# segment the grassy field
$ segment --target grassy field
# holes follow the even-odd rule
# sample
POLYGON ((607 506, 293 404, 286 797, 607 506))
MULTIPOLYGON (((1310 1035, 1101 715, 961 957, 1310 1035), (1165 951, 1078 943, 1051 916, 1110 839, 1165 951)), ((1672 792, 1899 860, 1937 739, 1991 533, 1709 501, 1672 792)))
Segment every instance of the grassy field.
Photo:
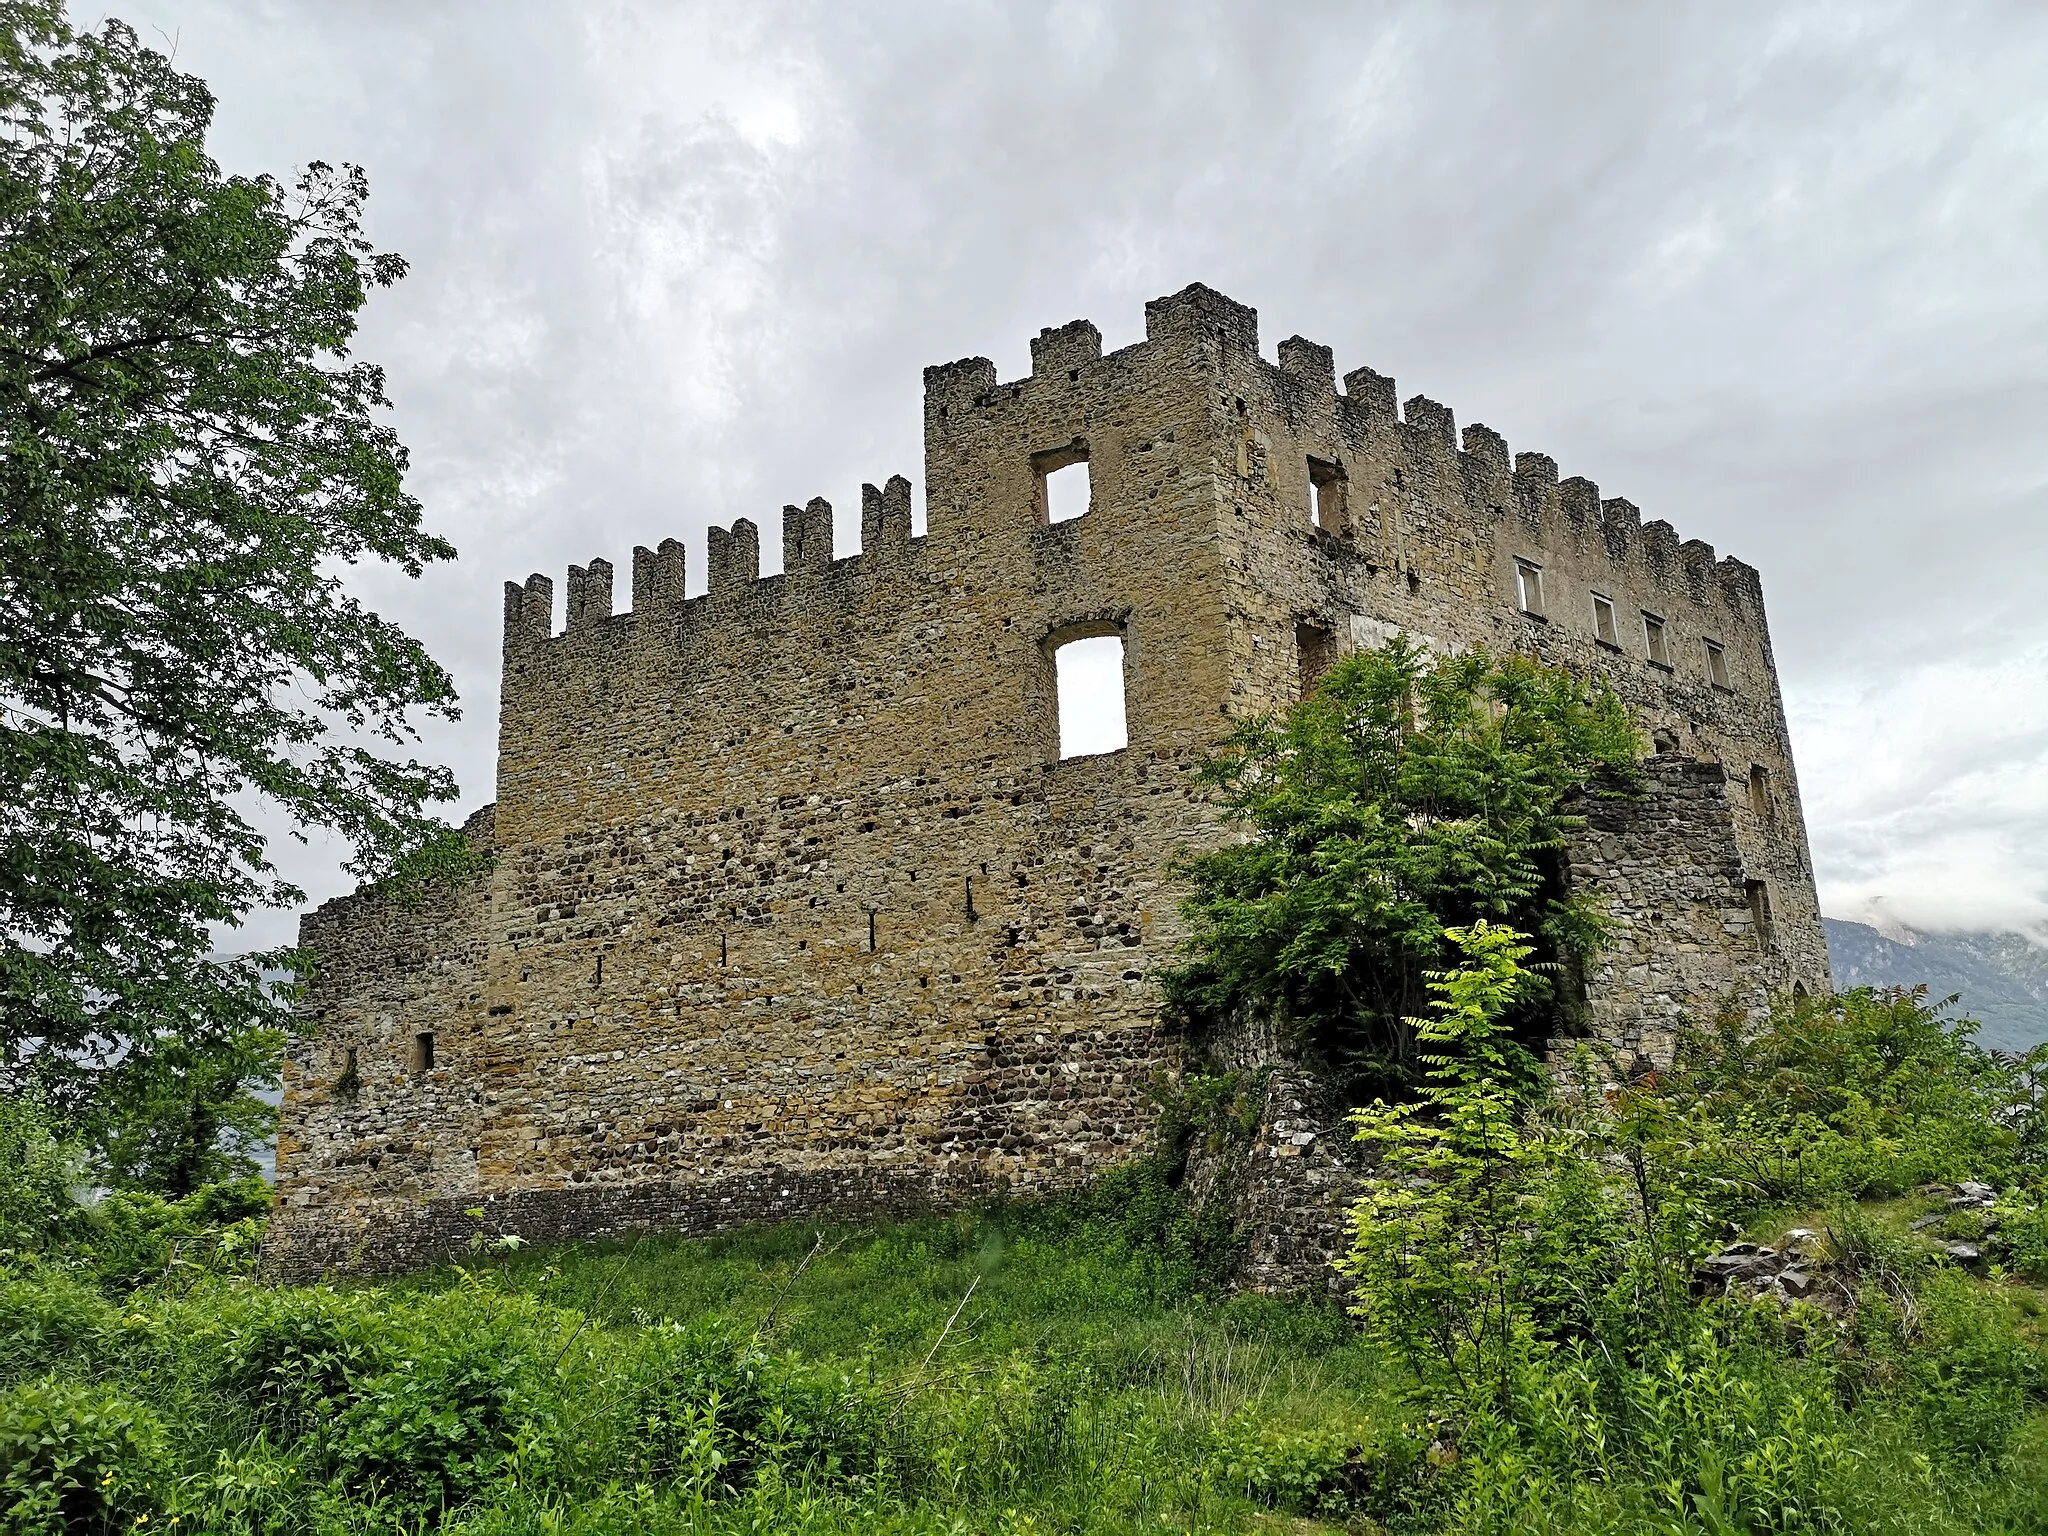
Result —
MULTIPOLYGON (((625 1244, 482 1251, 466 1263, 393 1280, 272 1291, 242 1279, 191 1273, 112 1299, 50 1265, 0 1284, 0 1371, 7 1382, 78 1383, 104 1421, 127 1405, 157 1427, 154 1448, 102 1433, 104 1477, 151 1478, 152 1522, 133 1515, 8 1529, 511 1533, 1478 1530, 1667 1531, 1805 1530, 2024 1531, 2048 1529, 2048 1427, 2040 1389, 2041 1293, 1931 1270, 1918 1282, 1915 1349, 1891 1353, 1877 1333, 1818 1349, 1722 1316, 1684 1357, 1663 1407, 1683 1420, 1686 1384, 1753 1454, 1788 1459, 1781 1479, 1802 1493, 1771 1525, 1726 1518, 1699 1490, 1713 1486, 1682 1443, 1613 1452, 1604 1476, 1562 1475, 1541 1447, 1545 1408, 1531 1400, 1521 1429, 1454 1421, 1332 1303, 1223 1294, 1175 1198, 1139 1173, 1079 1201, 862 1228, 780 1227, 700 1242, 652 1236, 625 1244)), ((1900 1232, 1927 1201, 1871 1207, 1887 1232, 1900 1232)))
POLYGON ((1348 1301, 1233 1294, 1234 1236, 1186 1203, 1167 1150, 1059 1200, 837 1230, 806 1226, 537 1249, 481 1237, 462 1262, 403 1277, 272 1288, 249 1272, 269 1196, 256 1184, 216 1186, 180 1201, 128 1191, 79 1207, 61 1173, 0 1187, 0 1536, 125 1531, 596 1536, 600 1533, 1350 1531, 1658 1536, 1767 1532, 2048 1532, 2048 1060, 1992 1059, 1921 998, 1855 994, 1690 1040, 1685 1061, 1639 1086, 1504 1100, 1485 1081, 1440 1092, 1427 1119, 1383 1107, 1360 1114, 1380 1159, 1362 1189, 1348 1301), (1702 1279, 1708 1261, 1750 1266, 1730 1291, 1702 1279), (1738 1234, 1780 1253, 1720 1252, 1738 1234))

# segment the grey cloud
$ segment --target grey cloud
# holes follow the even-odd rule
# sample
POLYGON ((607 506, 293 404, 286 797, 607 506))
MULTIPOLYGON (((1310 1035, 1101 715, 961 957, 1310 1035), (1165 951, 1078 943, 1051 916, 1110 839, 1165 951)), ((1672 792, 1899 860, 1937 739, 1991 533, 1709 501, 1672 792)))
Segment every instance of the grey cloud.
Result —
POLYGON ((315 155, 369 166, 377 238, 414 259, 414 277, 372 306, 362 350, 387 363, 420 494, 465 559, 415 586, 366 572, 363 588, 458 668, 470 716, 429 743, 456 764, 475 803, 490 796, 498 581, 679 535, 701 583, 703 527, 825 493, 852 544, 859 481, 918 469, 918 368, 978 352, 1017 375, 1037 327, 1088 315, 1115 345, 1139 335, 1142 301, 1200 278, 1260 308, 1267 346, 1297 329, 1438 399, 1764 570, 1828 901, 1865 905, 1892 880, 1933 891, 1913 921, 2032 919, 2048 906, 2043 747, 2024 731, 1982 745, 2003 767, 1956 757, 1954 724, 1915 675, 1968 691, 2047 643, 2048 301, 2038 274, 2048 223, 2048 13, 2033 5, 1062 5, 272 4, 150 0, 123 13, 168 32, 223 99, 216 151, 233 168, 284 170, 315 155), (1899 765, 1900 804, 1863 793, 1871 753, 1899 765), (1943 797, 1968 775, 1974 805, 1943 797))

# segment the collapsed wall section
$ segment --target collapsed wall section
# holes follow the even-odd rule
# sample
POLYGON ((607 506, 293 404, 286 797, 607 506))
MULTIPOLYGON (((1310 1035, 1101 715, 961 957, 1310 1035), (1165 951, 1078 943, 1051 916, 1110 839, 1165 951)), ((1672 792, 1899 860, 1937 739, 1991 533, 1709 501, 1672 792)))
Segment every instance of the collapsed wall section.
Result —
MULTIPOLYGON (((317 955, 283 1065, 283 1100, 277 1152, 279 1192, 265 1240, 266 1262, 284 1272, 310 1272, 375 1251, 403 1264, 417 1253, 403 1229, 375 1219, 377 1213, 404 1213, 433 1201, 471 1202, 480 1187, 477 1161, 487 1110, 490 1052, 483 997, 489 930, 489 882, 483 876, 454 886, 433 886, 409 900, 370 890, 329 901, 301 920, 300 945, 317 955)), ((472 815, 463 830, 482 852, 495 848, 494 806, 472 815)))

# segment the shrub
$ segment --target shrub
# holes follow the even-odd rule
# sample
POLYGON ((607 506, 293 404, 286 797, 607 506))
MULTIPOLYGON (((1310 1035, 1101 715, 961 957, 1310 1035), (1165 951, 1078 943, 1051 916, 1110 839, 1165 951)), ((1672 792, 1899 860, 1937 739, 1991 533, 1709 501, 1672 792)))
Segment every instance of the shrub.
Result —
POLYGON ((177 1200, 142 1191, 119 1191, 106 1195, 91 1210, 89 1220, 78 1236, 76 1246, 104 1285, 118 1290, 185 1275, 247 1273, 253 1266, 271 1196, 263 1180, 254 1177, 229 1184, 210 1186, 177 1200))
POLYGON ((1531 1123, 1512 1085, 1518 1071, 1503 1020, 1529 983, 1524 961, 1533 951, 1512 931, 1481 922, 1447 934, 1467 958, 1462 967, 1431 975, 1437 1018, 1414 1021, 1430 1074, 1418 1101, 1389 1106, 1381 1102, 1353 1113, 1357 1136, 1378 1159, 1355 1208, 1353 1248, 1340 1266, 1356 1283, 1355 1310, 1371 1333, 1407 1361, 1420 1382, 1445 1385, 1473 1406, 1503 1402, 1518 1362, 1543 1339, 1569 1338, 1593 1325, 1600 1299, 1625 1261, 1620 1207, 1602 1171, 1579 1144, 1531 1123))
POLYGON ((540 1388, 538 1364, 506 1321, 487 1312, 458 1327, 447 1326, 453 1319, 412 1314, 404 1354, 377 1376, 349 1381, 350 1399, 321 1438, 327 1466, 350 1490, 364 1492, 380 1502, 387 1519, 417 1521, 456 1507, 506 1470, 521 1444, 537 1437, 547 1416, 545 1394, 540 1388))
POLYGON ((157 1482, 162 1470, 162 1432, 153 1414, 133 1402, 100 1388, 46 1378, 22 1383, 0 1397, 0 1530, 24 1536, 40 1532, 95 1533, 126 1529, 158 1508, 157 1482))
POLYGON ((2048 1284, 2048 1202, 2037 1192, 2032 1195, 2013 1189, 1997 1206, 1998 1236, 2009 1268, 2023 1278, 2037 1284, 2048 1284))
POLYGON ((1362 1092, 1405 1092, 1419 1076, 1413 1015, 1424 1012, 1428 972, 1456 960, 1448 929, 1487 920, 1522 930, 1541 957, 1522 987, 1507 1031, 1528 1039, 1575 1032, 1577 987, 1553 983, 1591 960, 1606 929, 1594 906, 1561 878, 1562 849, 1583 820, 1572 810, 1575 795, 1630 793, 1641 783, 1640 741, 1625 708, 1605 684, 1589 686, 1526 657, 1474 651, 1435 660, 1404 636, 1383 649, 1346 656, 1284 716, 1242 723, 1202 771, 1228 817, 1255 835, 1187 860, 1189 940, 1185 962, 1160 977, 1169 1005, 1197 1027, 1253 1014, 1304 1040, 1362 1092))
POLYGON ((647 1329, 622 1384, 624 1435, 632 1476, 659 1483, 676 1482, 705 1497, 745 1487, 770 1470, 776 1479, 830 1477, 861 1456, 871 1442, 868 1406, 848 1382, 826 1379, 788 1359, 769 1357, 756 1341, 715 1316, 686 1325, 666 1321, 647 1329))
POLYGON ((2014 1068, 1973 1044, 1974 1023, 1948 1018, 1922 989, 1881 991, 1863 988, 1826 999, 1781 1001, 1759 1027, 1731 1008, 1711 1028, 1682 1035, 1677 1062, 1651 1091, 1692 1114, 1691 1161, 1736 1206, 1893 1194, 1923 1182, 1973 1178, 1999 1180, 2013 1172, 2022 1143, 2015 1122, 2024 1109, 2025 1088, 2014 1068))
POLYGON ((54 1122, 39 1099, 30 1094, 0 1095, 0 1249, 33 1254, 61 1243, 77 1229, 85 1215, 73 1194, 82 1179, 80 1152, 57 1134, 54 1122))
POLYGON ((387 1319, 360 1297, 323 1288, 260 1294, 244 1298, 230 1311, 215 1359, 221 1388, 256 1405, 259 1422, 286 1442, 324 1428, 359 1398, 364 1384, 385 1372, 390 1360, 386 1339, 394 1332, 387 1319))
POLYGON ((1273 1422, 1268 1412, 1247 1412, 1231 1416, 1218 1427, 1206 1469, 1217 1482, 1256 1503, 1295 1514, 1337 1516, 1355 1512, 1382 1519, 1398 1513, 1418 1496, 1427 1468, 1424 1439, 1373 1423, 1296 1426, 1273 1422))
POLYGON ((0 1282, 0 1378, 13 1378, 47 1371, 68 1359, 76 1362, 85 1352, 85 1345, 112 1318, 113 1310, 99 1293, 75 1276, 53 1265, 40 1265, 26 1275, 0 1282))

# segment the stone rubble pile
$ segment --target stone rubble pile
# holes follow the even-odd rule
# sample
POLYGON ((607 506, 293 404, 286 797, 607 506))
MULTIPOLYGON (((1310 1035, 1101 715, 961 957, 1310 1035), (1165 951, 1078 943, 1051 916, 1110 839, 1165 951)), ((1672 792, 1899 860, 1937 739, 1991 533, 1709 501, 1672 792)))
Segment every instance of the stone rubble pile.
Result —
MULTIPOLYGON (((1828 1280, 1829 1263, 1815 1229, 1797 1227, 1786 1232, 1777 1247, 1746 1241, 1733 1242, 1699 1262, 1694 1276, 1702 1285, 1757 1299, 1830 1301, 1848 1302, 1848 1290, 1838 1283, 1818 1288, 1816 1282, 1828 1280)), ((1945 1202, 1942 1208, 1914 1220, 1908 1228, 1913 1233, 1929 1233, 1958 1213, 1982 1213, 1983 1234, 1995 1244, 1997 1191, 1991 1186, 1971 1179, 1952 1185, 1924 1185, 1914 1192, 1923 1198, 1945 1202)), ((1946 1261, 1979 1272, 1986 1266, 1986 1242, 1942 1239, 1937 1237, 1938 1251, 1946 1261)))

